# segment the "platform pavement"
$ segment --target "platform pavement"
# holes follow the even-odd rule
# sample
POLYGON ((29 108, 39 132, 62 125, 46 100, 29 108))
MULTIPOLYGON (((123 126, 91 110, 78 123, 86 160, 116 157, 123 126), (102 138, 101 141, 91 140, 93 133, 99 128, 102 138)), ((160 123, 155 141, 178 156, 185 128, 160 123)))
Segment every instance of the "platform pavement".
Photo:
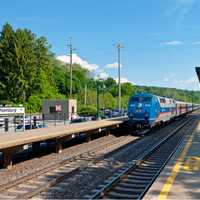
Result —
POLYGON ((200 199, 200 120, 199 120, 195 129, 195 130, 184 139, 183 146, 179 148, 161 173, 160 175, 151 187, 147 194, 146 194, 144 198, 145 200, 150 199, 156 199, 160 200, 169 199, 200 199))
POLYGON ((95 133, 101 133, 103 129, 108 135, 110 132, 110 130, 117 128, 127 120, 126 116, 122 117, 108 119, 95 121, 91 121, 74 124, 70 124, 61 126, 56 126, 38 129, 27 130, 22 132, 18 132, 2 133, 0 136, 0 150, 3 154, 3 164, 5 168, 12 168, 12 155, 16 152, 23 149, 24 145, 31 144, 33 149, 33 153, 37 153, 40 147, 40 143, 50 141, 54 141, 55 145, 55 153, 62 153, 62 143, 71 139, 77 136, 80 134, 85 133, 87 138, 90 139, 90 136, 95 133))

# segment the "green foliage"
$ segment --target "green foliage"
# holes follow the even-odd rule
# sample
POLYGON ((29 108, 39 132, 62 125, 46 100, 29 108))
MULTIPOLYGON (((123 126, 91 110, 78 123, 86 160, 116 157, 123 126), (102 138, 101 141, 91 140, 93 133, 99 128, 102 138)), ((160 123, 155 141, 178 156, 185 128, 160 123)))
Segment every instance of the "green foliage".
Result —
POLYGON ((23 30, 18 28, 15 32, 9 24, 4 24, 0 37, 0 89, 0 100, 8 100, 14 102, 19 102, 23 103, 27 102, 30 96, 36 93, 48 93, 46 96, 52 96, 48 94, 51 93, 57 93, 57 89, 51 79, 52 75, 52 66, 51 62, 53 55, 49 50, 49 45, 44 37, 37 38, 30 30, 25 29, 23 30))
POLYGON ((36 95, 32 95, 34 96, 30 96, 28 100, 25 104, 25 108, 26 112, 31 113, 35 113, 41 110, 42 102, 40 97, 36 95))
MULTIPOLYGON (((96 107, 97 97, 97 95, 96 90, 89 90, 88 88, 86 98, 87 100, 86 105, 91 105, 95 107, 96 107)), ((83 90, 82 89, 81 93, 77 94, 77 97, 79 105, 84 105, 85 101, 84 103, 84 99, 85 91, 83 90)))
POLYGON ((102 108, 109 109, 107 108, 111 109, 115 108, 116 104, 116 100, 112 95, 110 92, 103 92, 101 93, 99 99, 100 97, 100 102, 101 108, 102 108))
MULTIPOLYGON (((59 61, 55 61, 53 69, 53 73, 52 77, 59 92, 64 95, 68 95, 70 90, 70 76, 69 65, 64 65, 60 62, 59 61)), ((72 79, 73 87, 73 93, 75 96, 78 92, 79 93, 84 89, 87 84, 88 86, 89 78, 89 71, 85 69, 81 68, 81 66, 76 64, 74 64, 73 67, 73 81, 72 79)))
POLYGON ((125 95, 127 96, 122 96, 122 108, 127 109, 130 96, 131 95, 125 95))
POLYGON ((121 88, 122 96, 131 96, 133 94, 134 90, 134 88, 132 84, 130 83, 123 83, 121 88))
POLYGON ((106 87, 106 88, 110 88, 111 89, 115 87, 117 87, 117 83, 116 82, 113 78, 109 77, 104 81, 104 83, 106 87))
POLYGON ((0 37, 0 95, 1 99, 0 100, 3 100, 5 101, 10 99, 8 97, 13 100, 18 97, 18 95, 13 89, 12 85, 15 84, 16 84, 16 71, 15 67, 13 63, 13 60, 15 60, 14 41, 14 32, 12 28, 9 24, 5 24, 3 27, 0 37))
POLYGON ((66 87, 69 86, 70 83, 69 78, 69 73, 66 68, 67 67, 62 66, 60 62, 54 63, 55 66, 53 68, 53 73, 52 77, 55 84, 58 90, 58 92, 64 95, 68 93, 69 88, 66 87))
POLYGON ((97 113, 96 108, 96 107, 88 105, 84 106, 80 106, 79 111, 78 113, 83 116, 96 116, 96 111, 97 113))

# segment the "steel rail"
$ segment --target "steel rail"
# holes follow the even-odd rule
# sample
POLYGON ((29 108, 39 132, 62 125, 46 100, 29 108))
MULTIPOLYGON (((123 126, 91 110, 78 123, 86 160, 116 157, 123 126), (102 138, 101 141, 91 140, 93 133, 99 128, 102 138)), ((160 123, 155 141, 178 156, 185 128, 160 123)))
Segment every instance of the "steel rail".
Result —
MULTIPOLYGON (((118 182, 124 178, 138 166, 148 157, 160 147, 167 141, 193 120, 191 119, 187 119, 183 124, 178 127, 168 135, 165 137, 158 143, 149 149, 148 149, 137 159, 130 162, 123 167, 120 172, 115 173, 114 176, 109 179, 105 185, 101 186, 99 190, 98 190, 92 195, 91 195, 89 199, 99 199, 104 197, 112 188, 116 186, 118 182)), ((139 197, 135 199, 141 199, 142 197, 149 188, 156 178, 160 173, 164 166, 166 165, 167 161, 167 160, 166 160, 162 167, 156 174, 153 180, 152 179, 146 188, 145 191, 144 189, 141 195, 136 195, 139 197)), ((175 151, 171 152, 170 157, 168 157, 168 161, 174 153, 175 151)), ((174 149, 180 144, 180 140, 179 142, 174 149)))
MULTIPOLYGON (((104 146, 116 144, 120 142, 120 138, 115 138, 107 142, 105 142, 89 150, 84 150, 79 152, 78 154, 74 155, 71 156, 67 158, 57 162, 57 163, 52 164, 46 168, 46 167, 36 171, 30 174, 23 176, 22 177, 10 182, 4 184, 0 184, 0 192, 1 192, 15 186, 20 184, 31 179, 36 178, 36 177, 44 174, 61 167, 65 165, 80 159, 80 157, 91 154, 98 151, 100 149, 104 148, 104 146)), ((134 139, 137 140, 137 138, 134 139)), ((134 141, 135 140, 131 141, 134 142, 134 141)))
MULTIPOLYGON (((85 150, 76 155, 54 164, 46 168, 39 170, 34 173, 29 174, 18 179, 16 181, 10 182, 7 184, 1 185, 0 192, 8 191, 8 195, 9 193, 9 189, 11 189, 20 186, 20 184, 24 184, 31 180, 36 179, 38 178, 36 177, 42 176, 48 173, 61 168, 66 166, 67 165, 66 169, 70 169, 63 174, 62 172, 59 176, 55 174, 56 177, 51 180, 48 181, 48 183, 41 185, 37 188, 32 190, 33 191, 27 191, 27 193, 20 195, 22 194, 16 195, 17 199, 28 199, 33 197, 40 193, 45 191, 57 184, 61 182, 65 179, 71 176, 75 173, 79 171, 80 171, 81 167, 79 166, 74 166, 74 163, 78 162, 83 156, 86 157, 94 162, 96 161, 97 162, 101 157, 104 158, 101 155, 96 157, 95 155, 91 157, 92 154, 102 150, 103 149, 108 146, 114 146, 121 143, 126 142, 127 139, 128 138, 124 138, 122 141, 120 138, 116 138, 109 141, 107 141, 98 146, 95 147, 89 150, 85 150)), ((128 145, 137 141, 139 139, 135 136, 132 141, 127 142, 128 143, 124 145, 128 145)), ((119 149, 115 149, 112 151, 116 151, 119 149)))

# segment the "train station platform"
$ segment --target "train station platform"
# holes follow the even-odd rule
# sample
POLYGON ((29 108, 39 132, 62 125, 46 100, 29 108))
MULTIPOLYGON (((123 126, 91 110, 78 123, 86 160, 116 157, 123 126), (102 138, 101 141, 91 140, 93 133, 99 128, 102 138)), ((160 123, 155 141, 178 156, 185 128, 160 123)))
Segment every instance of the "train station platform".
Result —
POLYGON ((127 117, 120 117, 116 118, 109 119, 96 121, 82 122, 83 123, 64 125, 38 129, 34 129, 21 132, 4 133, 0 134, 0 150, 3 154, 3 160, 5 168, 11 168, 12 164, 12 155, 16 152, 22 149, 24 145, 28 144, 32 144, 33 151, 38 151, 41 142, 47 141, 54 141, 56 145, 55 145, 57 153, 61 153, 62 149, 62 143, 80 134, 81 133, 85 133, 88 138, 91 134, 100 132, 104 129, 108 132, 112 129, 117 127, 125 121, 127 120, 127 117))
POLYGON ((169 199, 200 199, 200 120, 195 129, 191 134, 187 135, 182 144, 177 150, 157 179, 151 187, 148 192, 143 199, 156 199, 160 200, 169 199))

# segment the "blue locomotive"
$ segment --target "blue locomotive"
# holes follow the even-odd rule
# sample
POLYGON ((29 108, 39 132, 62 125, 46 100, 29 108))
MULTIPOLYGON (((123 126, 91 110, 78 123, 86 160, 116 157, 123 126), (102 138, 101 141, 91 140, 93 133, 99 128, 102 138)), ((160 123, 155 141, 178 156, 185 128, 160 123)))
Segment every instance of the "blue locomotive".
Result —
POLYGON ((148 93, 138 93, 130 97, 128 108, 128 111, 129 125, 139 128, 150 127, 152 127, 156 125, 162 124, 175 118, 176 117, 183 115, 195 109, 197 106, 190 103, 183 102, 177 101, 171 98, 168 98, 155 95, 148 93))

